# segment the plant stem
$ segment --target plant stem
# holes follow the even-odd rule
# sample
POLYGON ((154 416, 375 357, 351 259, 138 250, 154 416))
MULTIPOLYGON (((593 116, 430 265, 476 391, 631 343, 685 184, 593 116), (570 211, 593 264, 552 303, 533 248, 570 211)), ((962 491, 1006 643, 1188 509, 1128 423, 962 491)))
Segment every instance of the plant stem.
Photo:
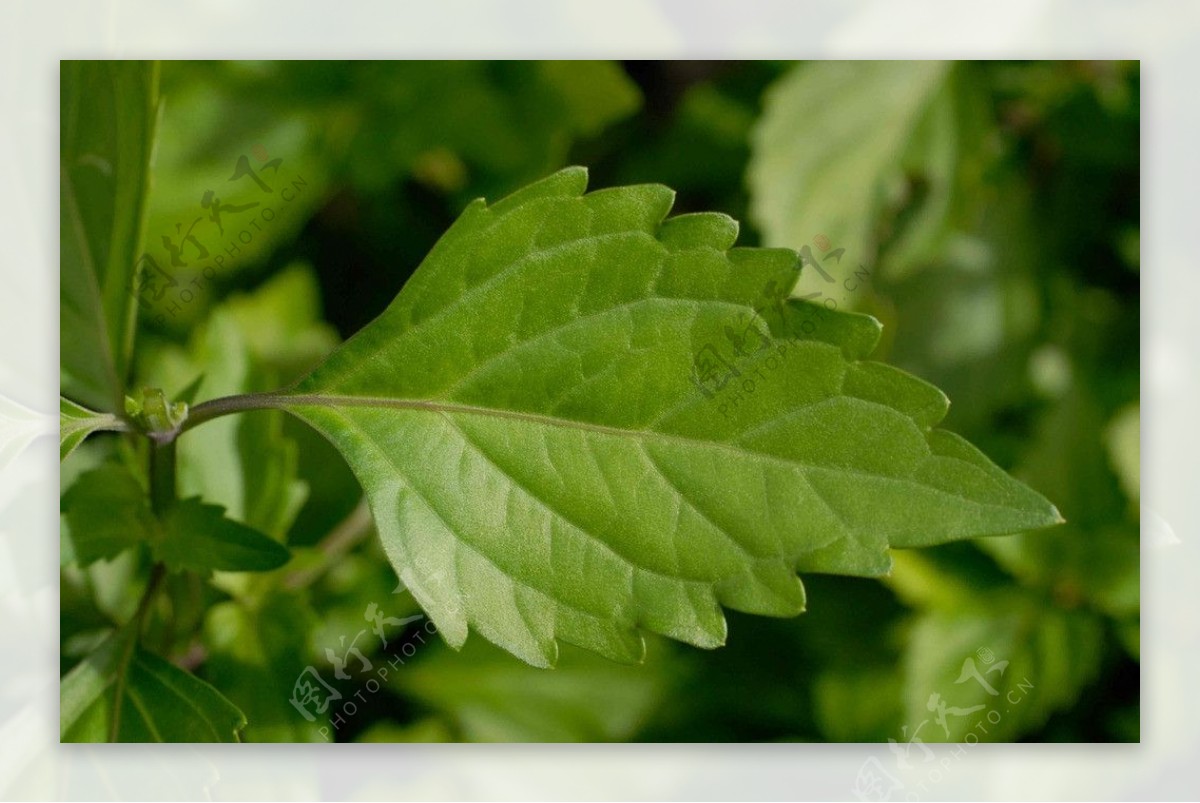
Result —
MULTIPOLYGON (((118 663, 114 685, 114 702, 110 722, 109 741, 116 742, 119 736, 123 699, 125 695, 130 665, 137 648, 144 622, 166 574, 166 566, 161 562, 156 562, 152 570, 148 582, 132 618, 126 626, 126 640, 118 663)), ((160 519, 176 502, 176 448, 174 439, 160 440, 152 438, 150 442, 149 469, 150 497, 153 512, 160 519)))
POLYGON ((174 439, 166 441, 151 441, 150 462, 149 468, 151 505, 155 514, 160 517, 173 506, 176 499, 176 445, 174 439))
POLYGON ((281 406, 281 396, 274 392, 263 392, 223 397, 207 401, 193 407, 189 412, 187 419, 180 428, 180 433, 209 420, 228 414, 263 409, 272 409, 281 406))

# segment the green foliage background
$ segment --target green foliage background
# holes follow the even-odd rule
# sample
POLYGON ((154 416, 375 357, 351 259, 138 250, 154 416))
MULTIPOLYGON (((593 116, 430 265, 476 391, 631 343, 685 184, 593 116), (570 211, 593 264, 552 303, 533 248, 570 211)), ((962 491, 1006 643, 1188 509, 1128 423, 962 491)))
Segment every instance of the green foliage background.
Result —
MULTIPOLYGON (((362 510, 360 488, 337 453, 314 432, 275 411, 218 419, 180 442, 180 495, 223 505, 230 517, 288 543, 295 558, 285 569, 255 575, 171 576, 159 604, 172 627, 149 633, 145 644, 212 684, 246 715, 245 740, 668 740, 962 740, 971 729, 983 740, 1136 741, 1139 737, 1139 69, 1137 63, 352 62, 165 63, 157 78, 162 104, 145 228, 145 250, 180 283, 156 299, 141 295, 134 376, 180 399, 276 388, 295 379, 385 308, 432 245, 472 198, 497 198, 569 163, 588 166, 592 188, 655 181, 678 190, 675 212, 721 210, 743 221, 739 243, 807 247, 832 278, 810 270, 797 291, 872 314, 886 325, 880 358, 935 383, 954 401, 946 424, 1055 503, 1069 523, 1052 530, 897 554, 894 573, 883 581, 807 576, 810 613, 774 621, 730 613, 729 644, 711 653, 655 639, 642 666, 622 666, 580 650, 565 650, 557 670, 537 670, 473 637, 459 654, 414 623, 377 639, 363 615, 370 605, 399 620, 420 612, 397 583, 362 510), (308 721, 289 703, 298 675, 311 664, 354 705, 308 721), (375 668, 391 663, 386 682, 373 692, 351 661, 344 680, 335 679, 325 649, 341 651, 366 627, 358 645, 375 668), (203 249, 229 257, 205 274, 181 235, 191 229, 203 249), (954 706, 986 708, 937 724, 933 694, 954 706), (227 206, 222 214, 222 233, 200 202, 209 189, 227 206), (998 699, 1003 713, 986 734, 974 727, 998 699), (984 676, 997 696, 963 672, 967 658, 984 676), (237 171, 243 157, 271 193, 237 171), (166 237, 186 264, 172 265, 166 237)), ((71 514, 63 516, 62 669, 73 669, 137 604, 145 559, 128 550, 107 561, 75 554, 71 514)), ((141 465, 125 439, 105 434, 85 442, 63 467, 63 497, 88 500, 88 468, 141 465)), ((78 401, 105 398, 104 378, 84 359, 78 401)))

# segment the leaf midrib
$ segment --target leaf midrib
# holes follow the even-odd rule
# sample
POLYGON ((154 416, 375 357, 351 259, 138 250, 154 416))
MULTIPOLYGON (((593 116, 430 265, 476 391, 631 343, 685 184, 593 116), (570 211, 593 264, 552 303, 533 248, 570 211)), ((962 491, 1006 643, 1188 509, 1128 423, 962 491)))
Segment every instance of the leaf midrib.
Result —
POLYGON ((60 432, 64 437, 81 431, 110 430, 120 430, 124 428, 124 422, 113 414, 101 414, 84 417, 67 416, 64 420, 60 417, 60 432))
MULTIPOLYGON (((261 405, 285 410, 293 406, 308 406, 337 408, 352 407, 382 408, 421 411, 446 415, 457 414, 516 420, 540 425, 594 432, 618 437, 651 439, 698 447, 724 449, 740 456, 770 461, 792 469, 827 472, 879 481, 916 485, 949 498, 964 500, 980 507, 1013 510, 1018 509, 1002 504, 972 500, 910 477, 896 477, 839 466, 815 464, 758 451, 748 450, 726 441, 706 440, 646 429, 631 429, 526 412, 443 401, 329 394, 265 394, 257 400, 261 405)), ((854 398, 861 403, 892 410, 884 405, 850 396, 838 396, 837 398, 854 398)), ((943 459, 962 460, 951 455, 937 455, 943 459)), ((811 404, 828 401, 823 399, 811 404)))

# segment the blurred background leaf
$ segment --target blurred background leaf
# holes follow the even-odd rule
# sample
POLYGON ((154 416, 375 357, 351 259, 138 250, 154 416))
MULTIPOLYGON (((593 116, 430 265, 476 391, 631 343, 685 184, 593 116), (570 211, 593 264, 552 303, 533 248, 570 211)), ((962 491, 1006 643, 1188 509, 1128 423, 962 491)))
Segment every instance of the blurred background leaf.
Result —
POLYGON ((640 666, 619 665, 583 649, 568 647, 561 652, 559 665, 552 671, 539 671, 512 660, 511 656, 480 639, 472 639, 460 654, 438 645, 439 649, 410 670, 395 673, 395 687, 443 716, 451 734, 462 740, 485 742, 593 742, 630 740, 643 728, 672 678, 672 668, 658 652, 640 666))
POLYGON ((159 69, 157 63, 122 61, 94 62, 63 61, 60 97, 60 321, 62 393, 98 411, 119 412, 131 359, 136 316, 137 276, 144 209, 159 110, 159 69))

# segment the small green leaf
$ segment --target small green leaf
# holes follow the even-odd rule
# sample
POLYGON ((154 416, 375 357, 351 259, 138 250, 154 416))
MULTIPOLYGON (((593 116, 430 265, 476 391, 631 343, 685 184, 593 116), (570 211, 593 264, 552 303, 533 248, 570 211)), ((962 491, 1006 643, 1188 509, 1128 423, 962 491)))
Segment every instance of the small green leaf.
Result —
POLYGON ((118 411, 130 363, 137 304, 136 275, 158 108, 158 68, 155 62, 113 61, 63 61, 61 67, 60 286, 62 391, 95 409, 118 411))
POLYGON ((940 391, 896 369, 863 360, 878 340, 879 323, 786 299, 797 273, 797 254, 783 249, 732 249, 738 224, 721 214, 695 214, 666 219, 674 194, 662 185, 630 186, 585 194, 586 170, 572 167, 492 205, 475 201, 440 241, 387 310, 291 389, 263 399, 308 421, 338 447, 366 489, 385 549, 397 572, 452 646, 462 645, 470 627, 533 665, 554 664, 560 639, 626 662, 642 659, 641 628, 707 648, 725 642, 723 606, 764 615, 796 615, 806 602, 796 570, 876 576, 889 571, 889 547, 912 547, 1047 526, 1060 520, 1052 504, 1006 475, 961 438, 934 427, 947 411, 940 391), (741 373, 722 388, 700 372, 702 360, 719 360, 741 373))
POLYGON ((158 527, 150 508, 146 490, 128 470, 116 463, 106 463, 100 467, 82 474, 62 498, 62 510, 76 561, 84 567, 98 560, 113 558, 124 550, 148 541, 158 527))
POLYGON ((170 402, 164 392, 158 388, 143 388, 134 396, 126 396, 124 400, 125 413, 142 432, 153 434, 163 434, 175 432, 187 418, 188 406, 187 402, 170 402))
POLYGON ((156 557, 174 571, 189 569, 206 575, 214 570, 227 571, 269 571, 283 566, 291 557, 286 547, 258 531, 225 517, 223 507, 204 503, 198 498, 190 498, 179 502, 166 512, 163 523, 163 536, 154 544, 156 557))
POLYGON ((130 644, 131 634, 124 632, 110 638, 61 679, 60 737, 63 742, 103 742, 109 740, 121 666, 126 659, 128 664, 121 692, 117 742, 236 742, 238 730, 246 725, 246 717, 213 687, 157 656, 130 644))

